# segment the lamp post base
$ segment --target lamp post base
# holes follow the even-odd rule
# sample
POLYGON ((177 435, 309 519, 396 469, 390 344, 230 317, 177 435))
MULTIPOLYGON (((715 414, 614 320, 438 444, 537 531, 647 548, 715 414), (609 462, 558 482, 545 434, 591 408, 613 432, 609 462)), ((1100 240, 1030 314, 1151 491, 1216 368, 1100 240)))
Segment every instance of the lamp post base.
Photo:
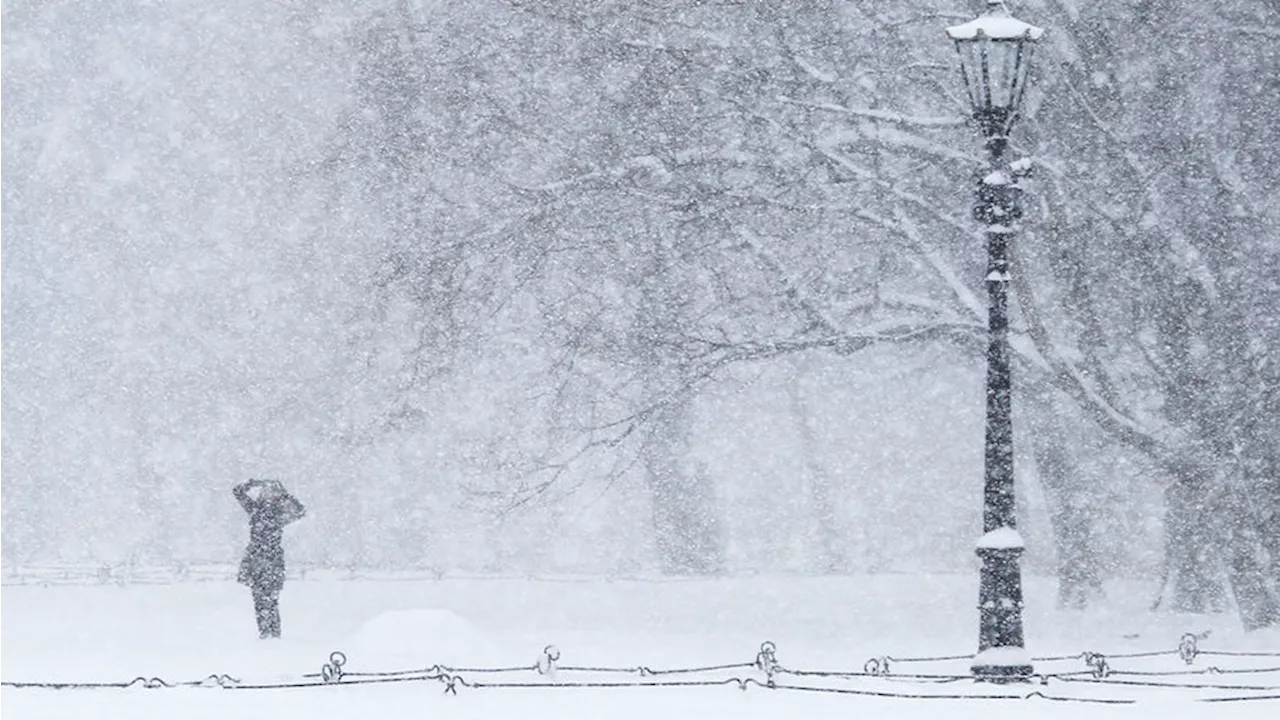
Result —
POLYGON ((971 668, 975 680, 982 682, 1002 683, 1029 682, 1034 672, 1032 665, 1007 666, 1001 665, 986 665, 980 666, 976 665, 971 668))
POLYGON ((1021 577, 1018 560, 1022 552, 1022 540, 1013 528, 1005 526, 984 535, 978 542, 977 553, 981 559, 979 598, 979 650, 971 665, 974 677, 995 681, 1010 682, 1029 677, 1033 672, 1030 655, 1025 647, 1021 617, 1022 603, 1021 577))
POLYGON ((1020 682, 1029 681, 1034 672, 1029 655, 1023 647, 992 647, 980 652, 975 656, 971 669, 976 680, 999 683, 1020 682))

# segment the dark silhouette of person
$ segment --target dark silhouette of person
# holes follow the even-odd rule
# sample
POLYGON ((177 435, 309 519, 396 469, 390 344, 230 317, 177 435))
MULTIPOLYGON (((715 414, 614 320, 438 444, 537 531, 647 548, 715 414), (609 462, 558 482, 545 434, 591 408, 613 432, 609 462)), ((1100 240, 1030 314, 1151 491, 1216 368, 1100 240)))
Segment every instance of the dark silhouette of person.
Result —
POLYGON ((298 500, 288 493, 278 481, 251 480, 234 487, 232 492, 249 516, 250 540, 240 565, 237 581, 251 587, 260 638, 275 638, 280 636, 279 595, 283 587, 285 575, 284 553, 281 542, 284 527, 304 516, 305 508, 298 500))

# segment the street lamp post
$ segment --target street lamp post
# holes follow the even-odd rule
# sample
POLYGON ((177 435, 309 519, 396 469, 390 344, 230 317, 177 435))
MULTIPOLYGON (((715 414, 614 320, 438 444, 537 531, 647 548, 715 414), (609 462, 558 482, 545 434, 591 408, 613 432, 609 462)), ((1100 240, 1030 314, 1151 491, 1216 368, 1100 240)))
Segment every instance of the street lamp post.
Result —
POLYGON ((1011 410, 1011 381, 1008 334, 1009 249, 1021 211, 1017 181, 1028 169, 1026 161, 1009 162, 1003 157, 1008 144, 1008 134, 1018 116, 1026 85, 1032 49, 1043 30, 1011 17, 1001 0, 987 0, 988 12, 968 23, 947 28, 947 34, 955 43, 972 114, 984 136, 991 163, 978 185, 973 215, 985 225, 988 256, 986 282, 989 299, 983 511, 983 532, 975 550, 981 560, 979 599, 979 647, 971 668, 977 679, 1007 681, 1028 678, 1033 670, 1023 639, 1020 558, 1024 545, 1016 529, 1011 410))

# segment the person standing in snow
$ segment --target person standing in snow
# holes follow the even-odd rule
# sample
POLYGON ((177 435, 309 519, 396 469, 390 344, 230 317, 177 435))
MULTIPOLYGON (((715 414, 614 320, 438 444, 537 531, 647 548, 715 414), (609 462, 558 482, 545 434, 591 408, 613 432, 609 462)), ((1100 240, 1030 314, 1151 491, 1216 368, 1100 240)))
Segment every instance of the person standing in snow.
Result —
POLYGON ((288 493, 278 481, 251 480, 233 487, 233 494, 249 516, 250 539, 240 566, 237 580, 252 589, 256 619, 261 639, 280 637, 279 595, 283 587, 285 572, 284 554, 281 542, 284 527, 304 516, 305 508, 298 500, 288 493))

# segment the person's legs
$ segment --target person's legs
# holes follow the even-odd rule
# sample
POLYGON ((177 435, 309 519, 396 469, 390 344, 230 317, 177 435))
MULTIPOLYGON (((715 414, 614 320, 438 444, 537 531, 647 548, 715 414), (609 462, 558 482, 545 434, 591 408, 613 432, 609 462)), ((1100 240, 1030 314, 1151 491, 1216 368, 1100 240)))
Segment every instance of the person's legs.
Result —
POLYGON ((264 588, 254 588, 253 595, 256 619, 260 637, 265 638, 280 637, 280 623, 278 607, 278 593, 264 588))
POLYGON ((281 633, 281 624, 279 612, 279 591, 274 591, 268 595, 267 614, 267 631, 270 637, 279 638, 281 633))

